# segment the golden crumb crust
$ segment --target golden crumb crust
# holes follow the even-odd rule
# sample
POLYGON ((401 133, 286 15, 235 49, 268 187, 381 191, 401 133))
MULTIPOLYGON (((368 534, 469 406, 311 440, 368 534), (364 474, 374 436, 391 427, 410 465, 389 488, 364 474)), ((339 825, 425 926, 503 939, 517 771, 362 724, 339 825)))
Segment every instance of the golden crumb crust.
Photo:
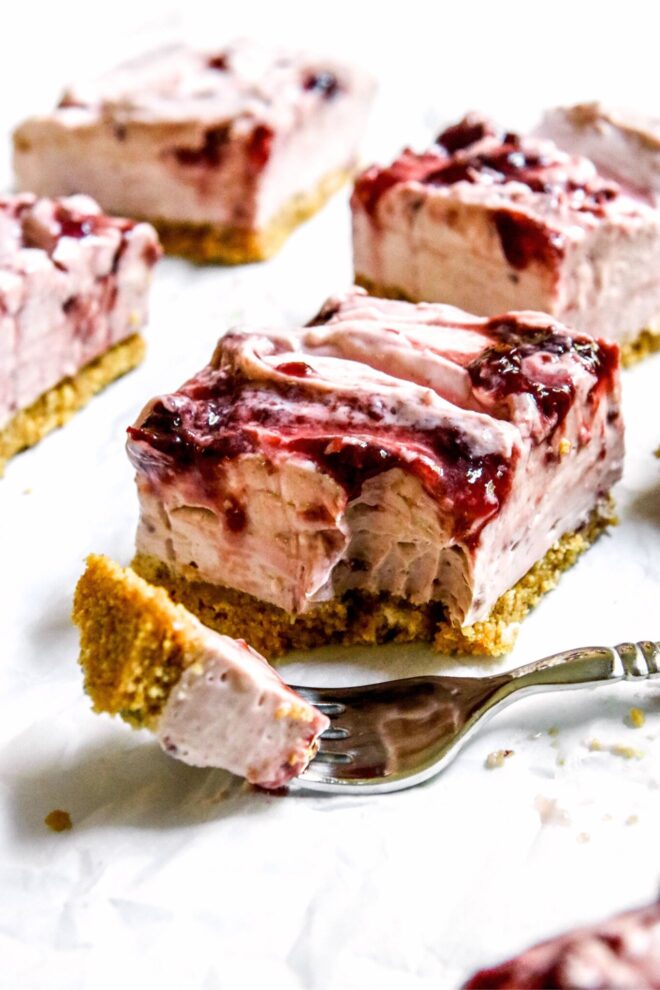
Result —
POLYGON ((75 376, 64 379, 37 399, 31 406, 18 412, 0 431, 0 478, 8 460, 22 450, 34 445, 53 430, 63 425, 95 395, 109 384, 139 364, 144 357, 145 345, 142 337, 137 333, 118 343, 79 371, 75 376))
POLYGON ((297 227, 321 209, 327 201, 338 189, 352 178, 353 169, 344 169, 330 172, 310 191, 298 194, 289 200, 262 230, 248 230, 233 226, 173 222, 162 218, 144 217, 156 228, 166 253, 181 256, 198 263, 241 264, 264 260, 273 256, 297 227))
MULTIPOLYGON (((641 330, 637 336, 631 340, 620 345, 622 366, 626 368, 631 366, 660 350, 660 329, 646 328, 641 330)), ((402 301, 416 302, 400 289, 392 286, 383 286, 362 275, 355 273, 355 284, 367 290, 370 295, 402 301)))
POLYGON ((317 605, 307 613, 296 616, 242 592, 201 581, 191 581, 172 572, 165 563, 151 556, 138 554, 133 562, 134 569, 147 580, 165 588, 174 600, 180 602, 207 626, 227 635, 246 639, 255 649, 272 659, 294 649, 309 649, 333 643, 347 645, 423 641, 432 642, 435 649, 443 653, 498 656, 510 650, 515 640, 519 622, 558 581, 561 573, 571 567, 578 557, 610 525, 616 522, 612 500, 607 499, 592 512, 587 523, 578 530, 564 535, 526 575, 497 601, 488 619, 468 627, 454 627, 445 620, 440 603, 418 605, 386 595, 376 596, 352 592, 340 599, 317 605))
POLYGON ((80 632, 80 661, 85 677, 85 687, 96 711, 118 714, 135 726, 149 726, 155 723, 171 691, 183 672, 199 656, 200 640, 199 626, 183 607, 174 604, 162 588, 153 587, 130 569, 121 567, 106 556, 92 555, 87 558, 85 571, 79 580, 75 591, 72 617, 80 632))

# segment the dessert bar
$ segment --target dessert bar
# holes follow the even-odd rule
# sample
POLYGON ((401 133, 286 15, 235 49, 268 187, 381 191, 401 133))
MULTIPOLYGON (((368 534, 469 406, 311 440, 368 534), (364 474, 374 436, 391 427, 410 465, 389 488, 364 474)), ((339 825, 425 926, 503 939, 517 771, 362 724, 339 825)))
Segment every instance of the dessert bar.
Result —
POLYGON ((519 620, 612 519, 608 491, 621 474, 623 444, 617 345, 574 333, 542 313, 513 313, 488 320, 443 305, 417 304, 371 298, 359 289, 328 301, 310 325, 288 331, 237 328, 220 339, 210 364, 174 393, 152 399, 129 430, 128 452, 136 471, 141 513, 134 566, 147 579, 163 585, 208 625, 233 636, 242 635, 270 657, 295 647, 391 640, 433 640, 440 650, 498 654, 511 647, 519 620))
POLYGON ((144 348, 139 332, 145 321, 151 271, 161 252, 156 234, 148 224, 104 216, 95 202, 84 196, 53 200, 24 194, 0 197, 0 474, 9 458, 63 423, 98 390, 140 362, 144 348))
POLYGON ((433 147, 421 154, 406 149, 389 167, 372 166, 357 178, 352 199, 355 279, 375 293, 396 298, 445 302, 482 315, 496 315, 516 308, 544 311, 579 332, 601 336, 620 343, 625 363, 636 359, 660 345, 660 212, 599 174, 590 160, 560 150, 551 140, 504 132, 490 121, 472 114, 439 135, 433 147))
POLYGON ((143 55, 92 82, 68 88, 54 112, 30 118, 18 127, 14 136, 14 162, 18 185, 49 196, 80 192, 95 196, 107 212, 147 219, 157 227, 166 250, 199 261, 246 262, 265 258, 275 253, 296 226, 319 209, 329 196, 352 175, 374 87, 367 75, 344 64, 291 52, 267 49, 245 40, 218 50, 174 46, 143 55))
POLYGON ((516 958, 476 974, 464 985, 464 990, 540 990, 551 987, 560 990, 656 990, 660 985, 660 907, 657 903, 648 907, 626 912, 602 925, 574 931, 535 946, 516 958))

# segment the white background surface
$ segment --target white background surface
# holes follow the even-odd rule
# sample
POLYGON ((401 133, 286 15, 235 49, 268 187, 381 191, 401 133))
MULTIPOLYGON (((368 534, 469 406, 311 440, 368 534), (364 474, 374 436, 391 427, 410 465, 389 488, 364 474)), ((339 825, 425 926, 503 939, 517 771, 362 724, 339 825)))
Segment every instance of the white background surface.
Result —
MULTIPOLYGON (((227 774, 186 768, 163 755, 149 737, 90 713, 76 662, 77 640, 69 618, 72 591, 87 552, 102 551, 125 563, 131 558, 136 511, 131 472, 123 451, 124 430, 148 396, 177 386, 206 361, 219 334, 234 322, 305 320, 327 295, 350 284, 348 197, 342 195, 293 237, 273 263, 237 269, 197 269, 169 259, 161 263, 154 282, 148 358, 144 366, 109 389, 64 429, 12 462, 0 487, 0 799, 0 986, 9 988, 168 987, 240 990, 260 984, 277 988, 455 988, 475 967, 495 962, 554 932, 654 898, 659 880, 660 695, 654 685, 624 686, 524 702, 492 721, 443 776, 416 790, 379 798, 275 797, 254 793, 227 774), (57 836, 43 827, 43 816, 56 807, 70 811, 75 829, 57 836), (585 745, 596 736, 606 746, 631 744, 643 755, 630 761, 585 745), (506 746, 516 751, 502 769, 484 769, 486 754, 506 746), (623 720, 633 703, 647 711, 645 728, 631 729, 623 720), (557 801, 557 824, 542 823, 538 801, 557 801)), ((599 96, 657 112, 657 27, 646 12, 651 4, 583 4, 293 3, 187 4, 184 12, 136 0, 131 3, 12 4, 0 33, 0 126, 6 133, 25 114, 52 105, 63 82, 157 39, 188 33, 221 43, 239 32, 291 40, 361 60, 383 80, 365 155, 391 155, 406 141, 425 141, 437 122, 475 106, 494 110, 507 125, 531 123, 544 104, 599 96)), ((628 464, 617 493, 622 524, 589 553, 525 623, 510 665, 575 645, 660 637, 660 469, 651 452, 659 443, 660 355, 625 376, 628 464)), ((387 649, 319 658, 284 668, 292 678, 323 684, 453 668, 426 650, 387 649)), ((8 155, 2 163, 2 187, 10 186, 8 155)))

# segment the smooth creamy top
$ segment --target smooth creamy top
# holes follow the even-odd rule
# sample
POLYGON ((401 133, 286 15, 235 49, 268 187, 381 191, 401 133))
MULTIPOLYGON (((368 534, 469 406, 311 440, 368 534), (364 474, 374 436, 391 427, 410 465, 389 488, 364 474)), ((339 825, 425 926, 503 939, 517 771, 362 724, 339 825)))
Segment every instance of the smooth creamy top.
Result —
POLYGON ((592 160, 603 175, 612 177, 629 192, 655 204, 660 196, 660 119, 642 115, 626 109, 607 107, 598 101, 565 107, 559 107, 546 111, 535 132, 540 136, 550 138, 567 151, 585 156, 592 160))

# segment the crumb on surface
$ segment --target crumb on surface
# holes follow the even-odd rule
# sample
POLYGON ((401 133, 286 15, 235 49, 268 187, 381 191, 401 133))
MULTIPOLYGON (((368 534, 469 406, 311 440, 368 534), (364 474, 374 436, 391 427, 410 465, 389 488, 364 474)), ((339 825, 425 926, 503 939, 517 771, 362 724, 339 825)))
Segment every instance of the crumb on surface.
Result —
POLYGON ((640 728, 644 726, 646 720, 646 716, 644 711, 638 707, 631 707, 628 716, 628 721, 631 727, 636 728, 640 728))
POLYGON ((629 760, 642 758, 644 754, 642 751, 630 746, 621 744, 615 744, 610 747, 610 752, 614 755, 629 760))
POLYGON ((636 824, 639 822, 639 818, 637 814, 632 814, 627 817, 625 823, 628 827, 636 824))
POLYGON ((59 809, 55 809, 47 814, 44 820, 44 824, 53 831, 58 833, 72 829, 73 825, 69 812, 59 809))
POLYGON ((572 447, 572 443, 567 437, 563 437, 559 444, 559 452, 560 456, 565 456, 571 451, 572 447))
POLYGON ((555 737, 559 735, 560 730, 558 726, 552 726, 548 728, 547 733, 550 737, 555 737))
POLYGON ((582 832, 577 835, 577 842, 581 844, 585 844, 589 842, 591 838, 590 834, 586 832, 582 832))
POLYGON ((553 798, 549 798, 542 795, 537 795, 534 803, 540 818, 542 825, 555 825, 566 826, 570 825, 570 817, 566 809, 562 808, 558 803, 557 799, 553 798))
POLYGON ((603 747, 599 739, 594 738, 589 741, 588 745, 589 751, 595 752, 602 751, 603 747))
POLYGON ((505 760, 515 754, 512 749, 502 749, 491 752, 487 757, 485 761, 485 766, 489 769, 498 768, 504 766, 505 760))

